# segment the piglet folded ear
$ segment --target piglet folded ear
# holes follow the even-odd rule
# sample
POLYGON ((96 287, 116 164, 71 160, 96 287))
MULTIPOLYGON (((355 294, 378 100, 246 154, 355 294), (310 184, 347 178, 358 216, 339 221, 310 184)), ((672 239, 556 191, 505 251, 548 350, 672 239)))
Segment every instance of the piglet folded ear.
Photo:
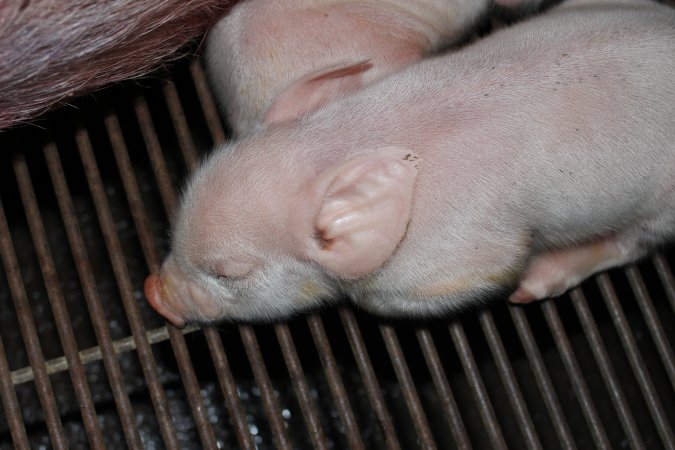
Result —
POLYGON ((313 72, 295 81, 281 93, 274 101, 264 119, 264 125, 291 121, 306 113, 315 109, 336 97, 363 87, 363 80, 362 75, 372 67, 371 63, 366 60, 353 63, 336 65, 313 72))
POLYGON ((392 255, 405 234, 410 219, 414 188, 419 166, 419 158, 409 150, 395 147, 385 147, 372 152, 359 154, 328 169, 315 180, 315 187, 320 190, 321 205, 314 223, 317 241, 313 247, 311 258, 333 274, 346 279, 355 279, 369 274, 380 268, 392 255))

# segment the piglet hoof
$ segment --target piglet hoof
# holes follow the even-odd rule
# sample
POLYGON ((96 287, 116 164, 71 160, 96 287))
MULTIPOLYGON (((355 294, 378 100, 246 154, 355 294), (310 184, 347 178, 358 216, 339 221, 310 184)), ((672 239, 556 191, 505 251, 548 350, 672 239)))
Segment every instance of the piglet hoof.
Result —
POLYGON ((532 280, 527 278, 522 281, 517 289, 509 296, 509 301, 513 303, 524 304, 531 302, 561 295, 574 285, 577 283, 553 283, 547 284, 545 280, 532 280))
POLYGON ((584 278, 576 272, 577 268, 574 264, 571 264, 566 254, 562 253, 552 253, 540 256, 534 258, 521 280, 517 289, 509 298, 510 302, 522 304, 529 303, 536 300, 540 300, 561 295, 570 288, 578 284, 584 278))
POLYGON ((520 285, 509 297, 510 302, 518 304, 525 304, 561 295, 576 284, 556 284, 546 285, 544 281, 538 280, 533 281, 531 280, 521 281, 520 285))
POLYGON ((522 304, 526 304, 531 302, 537 299, 535 295, 530 292, 524 287, 521 286, 509 296, 509 300, 511 303, 522 304))

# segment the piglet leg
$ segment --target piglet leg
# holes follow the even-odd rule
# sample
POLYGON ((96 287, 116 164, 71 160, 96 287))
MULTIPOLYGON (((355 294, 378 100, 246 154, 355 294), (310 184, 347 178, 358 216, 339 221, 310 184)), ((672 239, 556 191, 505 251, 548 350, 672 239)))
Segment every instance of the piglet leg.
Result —
POLYGON ((642 255, 637 245, 633 245, 615 237, 576 247, 549 252, 534 257, 521 280, 518 288, 510 297, 510 301, 517 303, 525 303, 559 295, 578 284, 588 277, 607 268, 622 265, 636 259, 642 255))

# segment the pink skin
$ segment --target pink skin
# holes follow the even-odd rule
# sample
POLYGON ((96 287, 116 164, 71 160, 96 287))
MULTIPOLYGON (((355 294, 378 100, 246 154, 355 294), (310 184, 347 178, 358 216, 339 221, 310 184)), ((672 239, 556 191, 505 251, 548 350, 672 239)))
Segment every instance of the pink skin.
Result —
POLYGON ((192 175, 173 225, 173 249, 158 275, 151 275, 146 292, 158 311, 178 325, 184 321, 208 322, 226 319, 272 320, 317 307, 342 292, 366 310, 389 316, 428 316, 462 308, 500 290, 516 288, 511 299, 523 302, 558 294, 597 271, 634 260, 675 236, 675 91, 670 74, 675 73, 675 12, 652 2, 572 2, 525 23, 502 30, 455 53, 424 61, 322 108, 298 121, 268 127, 258 134, 220 148, 192 175))
MULTIPOLYGON (((232 9, 208 34, 205 49, 205 61, 210 80, 220 104, 236 135, 248 134, 261 125, 291 120, 399 70, 466 36, 487 12, 490 2, 486 0, 362 0, 358 2, 327 0, 247 0, 236 4, 232 9)), ((526 3, 539 3, 531 0, 526 3)))

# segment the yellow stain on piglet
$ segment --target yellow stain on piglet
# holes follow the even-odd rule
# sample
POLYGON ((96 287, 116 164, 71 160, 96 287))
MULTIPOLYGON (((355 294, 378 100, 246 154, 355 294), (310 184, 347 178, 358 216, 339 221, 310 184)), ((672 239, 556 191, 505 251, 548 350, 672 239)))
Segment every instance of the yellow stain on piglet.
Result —
POLYGON ((298 298, 298 302, 303 302, 315 299, 319 297, 326 292, 316 283, 312 281, 307 281, 304 285, 300 291, 298 298))
POLYGON ((426 298, 446 297, 455 293, 468 290, 480 283, 481 279, 479 278, 468 277, 449 281, 444 281, 424 287, 419 288, 415 290, 414 294, 426 298))
POLYGON ((424 298, 429 298, 448 297, 450 295, 468 291, 479 286, 492 285, 505 286, 503 287, 513 286, 518 280, 520 271, 511 269, 484 276, 470 276, 448 281, 444 281, 425 287, 418 288, 414 293, 424 298))
POLYGON ((514 286, 519 281, 523 268, 520 267, 516 269, 509 269, 493 274, 489 275, 485 277, 485 281, 494 284, 506 287, 514 286))

